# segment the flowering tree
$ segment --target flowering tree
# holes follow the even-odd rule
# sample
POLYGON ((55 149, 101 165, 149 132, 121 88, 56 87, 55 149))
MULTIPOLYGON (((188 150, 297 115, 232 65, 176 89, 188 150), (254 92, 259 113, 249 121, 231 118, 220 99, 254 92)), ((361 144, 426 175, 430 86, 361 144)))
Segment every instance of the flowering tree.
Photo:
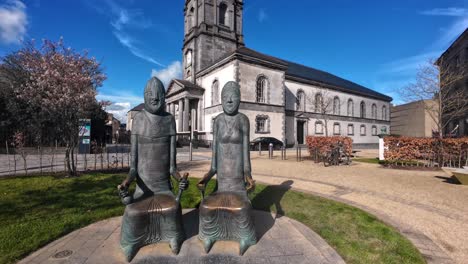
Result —
POLYGON ((44 40, 40 48, 35 47, 34 42, 26 43, 22 49, 3 58, 2 86, 8 87, 13 90, 15 98, 12 108, 19 117, 22 126, 31 133, 34 131, 40 140, 42 131, 46 131, 45 126, 53 125, 57 133, 63 136, 63 140, 66 146, 66 162, 69 175, 76 175, 76 166, 74 162, 74 150, 78 144, 79 130, 79 119, 89 116, 91 110, 98 104, 95 98, 97 87, 101 86, 106 77, 102 70, 99 62, 94 58, 88 58, 88 53, 78 53, 65 46, 61 38, 58 42, 44 40))

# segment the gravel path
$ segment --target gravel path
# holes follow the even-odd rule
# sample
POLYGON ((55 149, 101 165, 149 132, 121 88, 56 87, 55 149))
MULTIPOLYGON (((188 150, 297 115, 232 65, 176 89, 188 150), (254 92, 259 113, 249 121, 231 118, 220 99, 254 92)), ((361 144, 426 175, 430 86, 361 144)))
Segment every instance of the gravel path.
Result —
MULTIPOLYGON (((286 180, 293 180, 295 189, 347 203, 367 211, 396 228, 416 245, 429 263, 468 263, 468 186, 452 184, 443 171, 415 171, 388 169, 382 168, 378 165, 354 162, 352 166, 325 167, 321 164, 315 164, 310 161, 296 162, 291 152, 287 161, 277 159, 269 160, 265 152, 260 158, 257 153, 252 153, 252 168, 254 178, 260 182, 270 184, 279 184, 286 180)), ((191 176, 200 177, 207 172, 209 161, 197 161, 190 164, 181 161, 180 168, 191 172, 191 176)), ((202 155, 210 155, 206 153, 198 153, 202 155)))

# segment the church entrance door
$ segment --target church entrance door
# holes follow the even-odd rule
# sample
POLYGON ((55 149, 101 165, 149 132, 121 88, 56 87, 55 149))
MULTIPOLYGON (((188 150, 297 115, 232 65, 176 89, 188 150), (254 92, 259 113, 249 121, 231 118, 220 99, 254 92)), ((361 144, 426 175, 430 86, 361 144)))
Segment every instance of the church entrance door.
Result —
POLYGON ((297 121, 297 140, 298 144, 304 144, 304 126, 305 122, 303 121, 297 121))

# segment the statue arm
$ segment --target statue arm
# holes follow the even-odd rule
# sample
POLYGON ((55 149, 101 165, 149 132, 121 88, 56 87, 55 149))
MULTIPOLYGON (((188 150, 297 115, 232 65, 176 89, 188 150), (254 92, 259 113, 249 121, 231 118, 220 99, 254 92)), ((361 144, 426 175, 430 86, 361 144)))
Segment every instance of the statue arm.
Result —
POLYGON ((173 132, 174 130, 174 135, 171 136, 170 141, 170 175, 176 179, 178 181, 182 180, 181 179, 181 177, 177 170, 176 158, 177 154, 176 143, 176 137, 175 132, 176 130, 175 119, 173 116, 171 119, 171 124, 173 132))
POLYGON ((243 121, 244 121, 242 126, 243 138, 242 144, 243 144, 242 150, 243 152, 243 166, 244 176, 247 183, 247 191, 252 191, 255 187, 255 182, 252 177, 251 172, 250 148, 250 123, 247 117, 245 117, 243 121))
POLYGON ((212 177, 216 174, 217 170, 217 131, 218 129, 216 119, 214 123, 213 124, 213 130, 212 151, 212 157, 210 169, 198 183, 197 187, 203 191, 206 185, 212 177))
POLYGON ((130 185, 136 178, 138 173, 137 174, 138 150, 138 136, 132 133, 131 138, 131 148, 130 153, 131 157, 130 162, 130 170, 128 175, 124 181, 118 186, 119 195, 121 198, 123 204, 127 205, 131 203, 132 201, 132 197, 128 194, 128 189, 130 185))

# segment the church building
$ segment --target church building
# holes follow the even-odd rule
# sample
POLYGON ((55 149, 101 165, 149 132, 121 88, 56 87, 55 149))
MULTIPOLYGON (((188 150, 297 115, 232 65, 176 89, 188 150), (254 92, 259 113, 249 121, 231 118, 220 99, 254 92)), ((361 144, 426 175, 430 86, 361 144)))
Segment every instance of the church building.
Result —
POLYGON ((239 83, 241 91, 240 111, 250 118, 251 139, 259 137, 274 137, 284 142, 288 146, 305 143, 305 136, 329 136, 338 135, 351 137, 356 144, 377 144, 378 140, 377 134, 390 131, 389 111, 392 98, 326 72, 258 52, 245 46, 243 32, 243 0, 186 0, 184 12, 185 16, 185 35, 183 49, 183 79, 173 79, 168 88, 166 96, 167 111, 175 115, 178 132, 189 131, 193 123, 195 130, 203 132, 200 138, 208 141, 212 140, 212 126, 214 118, 223 111, 220 98, 222 87, 231 80, 239 83))

